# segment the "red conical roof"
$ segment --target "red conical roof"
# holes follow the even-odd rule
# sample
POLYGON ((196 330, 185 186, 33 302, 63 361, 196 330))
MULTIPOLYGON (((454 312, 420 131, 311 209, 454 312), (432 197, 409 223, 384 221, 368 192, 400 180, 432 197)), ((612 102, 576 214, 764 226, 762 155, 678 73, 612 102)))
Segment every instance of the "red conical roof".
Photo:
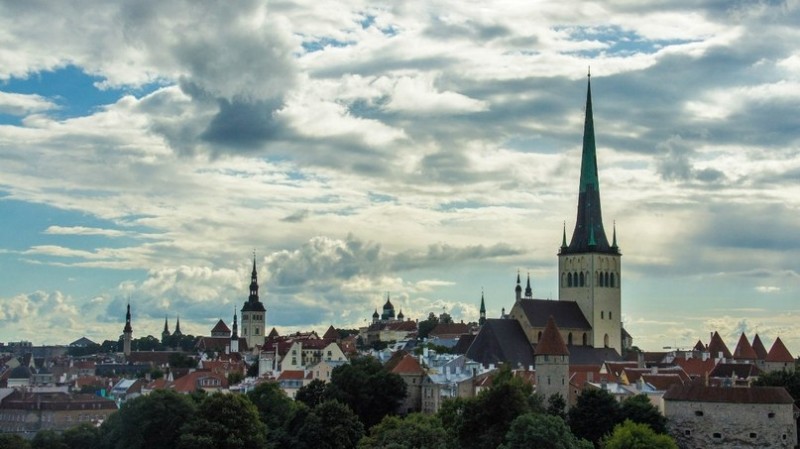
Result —
POLYGON ((741 335, 733 354, 734 359, 741 360, 757 360, 757 355, 753 348, 750 344, 744 332, 741 335))
POLYGON ((337 330, 331 325, 330 326, 323 336, 322 338, 325 339, 331 340, 335 340, 339 338, 339 334, 337 330))
POLYGON ((706 348, 704 344, 703 344, 701 340, 698 340, 698 341, 694 347, 693 348, 694 351, 697 351, 702 352, 706 350, 706 348))
POLYGON ((756 354, 758 360, 765 360, 768 354, 768 353, 765 347, 758 334, 755 334, 752 344, 752 346, 756 354))
POLYGON ((775 341, 770 350, 765 360, 768 362, 782 362, 786 363, 790 362, 794 362, 794 358, 783 343, 779 336, 775 341))
POLYGON ((569 355, 569 351, 556 325, 554 317, 551 315, 549 318, 541 337, 535 348, 535 355, 569 355))
POLYGON ((722 352, 724 358, 732 358, 732 355, 728 348, 718 333, 715 331, 708 345, 708 350, 712 358, 713 357, 717 357, 719 352, 722 352))

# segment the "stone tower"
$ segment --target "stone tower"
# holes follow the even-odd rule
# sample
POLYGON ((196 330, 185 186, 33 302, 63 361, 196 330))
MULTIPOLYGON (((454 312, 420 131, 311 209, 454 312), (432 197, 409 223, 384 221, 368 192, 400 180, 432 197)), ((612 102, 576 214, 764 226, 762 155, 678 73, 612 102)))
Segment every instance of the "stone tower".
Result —
POLYGON ((126 318, 126 322, 123 331, 123 353, 126 357, 130 356, 131 352, 132 329, 131 322, 131 317, 130 304, 128 301, 127 307, 126 318))
POLYGON ((241 310, 242 320, 242 336, 246 341, 247 347, 252 348, 258 345, 263 345, 265 339, 266 313, 266 309, 259 299, 259 288, 257 280, 257 271, 255 255, 254 253, 248 300, 244 304, 241 310))
POLYGON ((556 325, 554 317, 551 315, 535 349, 536 387, 536 392, 541 395, 545 401, 552 395, 560 394, 566 402, 569 396, 569 351, 556 325))
POLYGON ((611 347, 622 353, 621 330, 621 255, 616 240, 616 230, 610 245, 604 229, 602 218, 594 132, 590 81, 588 81, 579 191, 576 222, 571 241, 567 244, 565 227, 559 254, 559 300, 575 301, 592 327, 592 332, 589 344, 594 347, 611 347))
POLYGON ((237 321, 237 315, 235 309, 234 312, 232 328, 230 346, 230 352, 233 353, 239 352, 238 328, 237 321))

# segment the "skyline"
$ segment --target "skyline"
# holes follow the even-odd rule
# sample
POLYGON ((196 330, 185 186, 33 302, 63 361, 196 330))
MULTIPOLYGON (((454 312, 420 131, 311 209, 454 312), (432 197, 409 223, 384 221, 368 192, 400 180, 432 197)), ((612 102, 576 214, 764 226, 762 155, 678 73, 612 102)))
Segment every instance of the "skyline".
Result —
POLYGON ((204 336, 220 317, 228 323, 247 298, 252 252, 256 250, 261 298, 267 308, 267 324, 282 331, 362 326, 390 294, 395 307, 414 319, 445 310, 457 320, 476 321, 482 291, 490 318, 513 306, 516 275, 530 273, 535 298, 557 298, 557 254, 565 225, 568 238, 575 224, 587 71, 590 65, 600 190, 607 233, 615 224, 622 255, 622 313, 626 328, 640 348, 690 347, 717 329, 732 349, 741 331, 760 334, 768 348, 778 335, 795 355, 800 351, 798 267, 793 250, 800 249, 800 138, 800 59, 799 2, 719 4, 592 2, 577 8, 561 2, 491 2, 474 8, 457 2, 377 5, 367 2, 241 2, 235 7, 130 1, 71 10, 68 5, 0 2, 0 43, 0 271, 0 341, 31 340, 38 344, 114 338, 122 331, 126 302, 131 299, 135 337, 160 334, 164 318, 180 314, 182 331, 204 336))

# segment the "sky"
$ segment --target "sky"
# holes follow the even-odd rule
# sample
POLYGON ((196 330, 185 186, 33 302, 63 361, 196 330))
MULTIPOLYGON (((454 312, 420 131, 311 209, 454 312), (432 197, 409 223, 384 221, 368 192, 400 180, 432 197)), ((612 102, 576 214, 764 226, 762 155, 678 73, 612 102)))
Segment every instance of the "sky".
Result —
POLYGON ((71 3, 1 0, 0 17, 0 341, 30 340, 36 344, 66 344, 84 335, 98 342, 120 336, 127 302, 132 306, 134 336, 159 335, 168 316, 171 330, 178 315, 183 332, 206 335, 220 317, 229 323, 247 298, 254 251, 268 326, 282 331, 362 326, 387 298, 409 318, 447 311, 457 320, 476 321, 482 293, 491 318, 512 307, 516 274, 530 275, 535 298, 557 299, 557 255, 564 227, 569 235, 575 224, 585 99, 589 66, 605 229, 615 226, 622 255, 623 324, 640 348, 689 347, 718 330, 732 350, 741 332, 760 335, 768 348, 778 335, 796 356, 800 351, 800 30, 800 2, 791 1, 403 1, 91 1, 71 3))

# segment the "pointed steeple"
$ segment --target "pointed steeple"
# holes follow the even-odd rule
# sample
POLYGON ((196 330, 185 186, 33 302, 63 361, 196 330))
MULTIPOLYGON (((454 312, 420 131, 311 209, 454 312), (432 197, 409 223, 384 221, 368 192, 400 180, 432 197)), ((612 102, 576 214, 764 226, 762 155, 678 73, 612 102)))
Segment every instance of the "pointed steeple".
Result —
POLYGON ((485 323, 486 319, 486 310, 483 290, 482 289, 481 299, 480 310, 479 325, 482 325, 481 326, 485 323))
POLYGON ((614 250, 619 251, 618 245, 617 242, 616 227, 616 223, 614 220, 613 225, 613 235, 612 244, 611 248, 614 250))
POLYGON ((565 248, 562 244, 561 253, 576 253, 595 252, 617 254, 617 250, 609 245, 603 226, 601 209, 594 128, 592 106, 590 75, 587 84, 587 92, 580 179, 576 223, 570 244, 565 248))
POLYGON ((235 308, 234 310, 233 321, 231 335, 231 340, 238 340, 238 333, 237 314, 235 308))
MULTIPOLYGON (((259 296, 259 290, 257 269, 256 262, 256 255, 254 249, 253 254, 253 259, 251 275, 251 282, 249 288, 249 295, 248 299, 244 304, 240 312, 265 312, 266 310, 260 301, 259 296)), ((243 320, 247 320, 246 319, 243 315, 243 320)))
POLYGON ((127 307, 126 318, 126 322, 123 331, 123 333, 132 333, 131 318, 130 301, 128 301, 127 307))
POLYGON ((168 322, 168 318, 165 314, 165 319, 163 333, 169 335, 168 322))
POLYGON ((765 360, 768 354, 768 353, 759 335, 755 333, 754 339, 753 337, 752 347, 755 352, 757 356, 757 360, 765 360))
POLYGON ((566 222, 564 221, 563 227, 562 242, 561 247, 561 251, 565 251, 568 247, 566 239, 566 222))
POLYGON ((180 336, 182 335, 182 333, 180 329, 180 317, 181 316, 177 315, 176 322, 175 330, 173 333, 173 335, 180 336))
POLYGON ((517 277, 516 281, 515 294, 516 301, 520 301, 522 297, 522 290, 520 276, 519 270, 518 269, 517 277))
POLYGON ((530 275, 528 272, 527 279, 527 283, 525 291, 525 297, 529 299, 532 299, 532 290, 530 282, 530 275))

